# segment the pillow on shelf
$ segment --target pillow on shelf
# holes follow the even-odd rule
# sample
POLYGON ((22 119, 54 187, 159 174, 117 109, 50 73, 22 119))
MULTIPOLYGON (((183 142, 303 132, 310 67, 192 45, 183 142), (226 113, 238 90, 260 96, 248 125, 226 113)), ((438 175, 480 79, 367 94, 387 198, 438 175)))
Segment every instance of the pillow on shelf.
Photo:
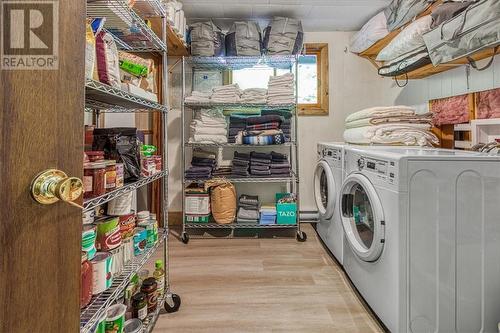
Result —
POLYGON ((384 12, 380 12, 380 13, 371 18, 361 29, 361 30, 352 37, 350 41, 350 51, 354 53, 360 53, 366 50, 383 38, 389 34, 387 27, 387 20, 384 12))
POLYGON ((418 19, 409 25, 404 29, 382 50, 381 50, 376 59, 378 61, 390 61, 407 53, 420 47, 425 45, 423 34, 430 30, 430 26, 433 18, 429 15, 427 15, 418 19))

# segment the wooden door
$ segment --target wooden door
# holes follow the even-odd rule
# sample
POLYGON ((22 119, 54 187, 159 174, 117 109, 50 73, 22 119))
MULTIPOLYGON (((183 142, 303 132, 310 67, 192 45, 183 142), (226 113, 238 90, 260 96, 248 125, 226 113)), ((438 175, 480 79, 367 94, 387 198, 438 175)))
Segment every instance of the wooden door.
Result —
MULTIPOLYGON (((0 70, 0 93, 0 324, 0 333, 22 333, 31 332, 42 333, 79 332, 79 298, 81 243, 81 210, 62 202, 45 206, 36 203, 30 196, 30 183, 36 174, 48 168, 57 168, 72 176, 82 178, 84 94, 85 1, 58 1, 58 70, 0 70)), ((29 39, 25 33, 25 42, 29 39)))

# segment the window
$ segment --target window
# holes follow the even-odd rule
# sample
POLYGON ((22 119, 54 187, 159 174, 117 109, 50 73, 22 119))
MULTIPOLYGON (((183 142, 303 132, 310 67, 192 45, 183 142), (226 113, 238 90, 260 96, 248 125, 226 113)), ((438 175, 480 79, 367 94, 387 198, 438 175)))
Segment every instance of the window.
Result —
POLYGON ((298 104, 299 115, 307 115, 316 116, 329 114, 329 67, 328 44, 324 43, 310 43, 305 45, 305 55, 299 58, 298 79, 298 88, 299 92, 298 99, 298 104))
MULTIPOLYGON (((306 52, 304 56, 299 57, 298 74, 298 104, 299 115, 328 115, 329 111, 329 84, 328 61, 328 44, 324 43, 310 43, 305 45, 306 52)), ((238 83, 241 89, 254 88, 267 88, 268 77, 275 75, 281 75, 290 71, 288 70, 260 67, 257 75, 254 69, 244 69, 232 71, 230 82, 234 83, 238 83)))

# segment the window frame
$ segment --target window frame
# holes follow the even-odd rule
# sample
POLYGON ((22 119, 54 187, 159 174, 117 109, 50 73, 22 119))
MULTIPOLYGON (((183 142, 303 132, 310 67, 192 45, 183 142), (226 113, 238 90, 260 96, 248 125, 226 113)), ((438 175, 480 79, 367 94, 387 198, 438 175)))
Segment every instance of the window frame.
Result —
POLYGON ((307 43, 303 45, 305 49, 304 55, 315 55, 317 58, 317 95, 318 103, 314 104, 298 104, 298 116, 329 116, 329 64, 328 43, 307 43))

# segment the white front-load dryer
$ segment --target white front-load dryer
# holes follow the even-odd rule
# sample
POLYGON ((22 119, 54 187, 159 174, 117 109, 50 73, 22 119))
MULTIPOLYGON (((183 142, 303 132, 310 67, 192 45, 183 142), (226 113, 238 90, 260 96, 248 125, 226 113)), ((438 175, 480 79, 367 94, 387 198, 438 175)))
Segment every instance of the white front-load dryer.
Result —
POLYGON ((363 298, 391 332, 496 332, 500 309, 500 262, 497 257, 500 252, 500 224, 497 219, 500 214, 500 156, 488 156, 477 153, 436 149, 408 149, 387 147, 376 149, 348 146, 345 150, 345 177, 341 190, 341 215, 345 234, 344 269, 363 298))
POLYGON ((343 230, 340 218, 339 201, 339 192, 342 184, 344 171, 343 170, 343 164, 344 144, 340 143, 318 143, 318 160, 315 168, 313 185, 314 187, 314 194, 319 216, 319 221, 317 225, 317 230, 320 237, 341 265, 343 261, 343 238, 343 230))

